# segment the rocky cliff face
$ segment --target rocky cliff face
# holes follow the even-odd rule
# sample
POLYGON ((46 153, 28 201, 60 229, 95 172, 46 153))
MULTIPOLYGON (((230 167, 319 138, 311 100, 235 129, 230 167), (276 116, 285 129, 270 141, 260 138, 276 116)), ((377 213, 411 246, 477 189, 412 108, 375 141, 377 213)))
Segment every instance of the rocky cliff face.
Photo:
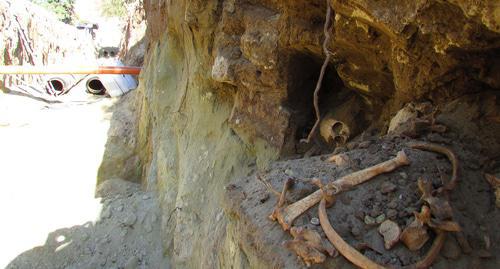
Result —
MULTIPOLYGON (((492 105, 494 111, 498 106, 497 96, 500 85, 500 8, 496 1, 378 1, 372 0, 286 1, 267 0, 255 1, 179 1, 145 0, 149 44, 138 94, 139 121, 137 147, 142 164, 142 181, 146 187, 159 193, 163 214, 162 225, 166 254, 176 268, 227 267, 243 268, 259 266, 259 260, 251 251, 240 247, 236 225, 230 224, 221 207, 224 188, 231 179, 244 176, 256 169, 263 169, 272 160, 291 157, 308 151, 311 147, 300 143, 314 124, 313 91, 325 56, 321 47, 327 2, 333 10, 332 27, 326 30, 331 36, 326 48, 331 57, 320 93, 319 110, 325 115, 353 98, 359 101, 346 109, 357 109, 359 131, 384 133, 392 116, 407 103, 413 101, 429 101, 436 107, 448 107, 473 94, 482 93, 492 105)), ((492 122, 498 123, 498 115, 492 112, 492 122)), ((319 137, 314 139, 319 145, 324 144, 319 137)), ((479 145, 485 142, 472 137, 479 145)))

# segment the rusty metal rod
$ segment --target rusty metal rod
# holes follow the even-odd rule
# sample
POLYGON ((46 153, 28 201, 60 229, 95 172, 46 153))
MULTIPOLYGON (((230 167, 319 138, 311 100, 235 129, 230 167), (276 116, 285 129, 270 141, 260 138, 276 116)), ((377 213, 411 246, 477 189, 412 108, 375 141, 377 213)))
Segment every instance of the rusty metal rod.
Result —
POLYGON ((53 65, 55 66, 0 66, 0 74, 12 75, 19 74, 36 74, 40 75, 49 74, 120 74, 139 75, 142 67, 130 66, 64 66, 59 65, 59 66, 53 65))

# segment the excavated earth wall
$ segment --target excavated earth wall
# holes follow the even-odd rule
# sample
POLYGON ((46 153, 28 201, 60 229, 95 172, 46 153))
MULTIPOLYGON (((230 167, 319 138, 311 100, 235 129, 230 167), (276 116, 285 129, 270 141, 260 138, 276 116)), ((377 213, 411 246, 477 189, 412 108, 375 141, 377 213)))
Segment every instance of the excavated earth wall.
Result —
MULTIPOLYGON (((298 142, 306 137, 314 122, 313 92, 324 57, 321 46, 327 5, 325 1, 234 0, 184 1, 145 0, 148 47, 137 96, 138 128, 136 153, 140 156, 143 184, 147 189, 156 191, 160 200, 164 250, 174 268, 259 268, 258 246, 248 246, 239 235, 243 226, 223 211, 225 188, 231 180, 265 169, 272 160, 300 157, 312 147, 298 142)), ((419 1, 327 0, 333 11, 328 50, 331 55, 320 96, 319 107, 324 115, 353 96, 360 100, 359 132, 385 134, 391 117, 409 101, 430 101, 432 105, 454 111, 457 118, 444 118, 450 129, 465 130, 459 138, 473 142, 474 147, 485 156, 498 158, 500 143, 496 132, 499 124, 498 101, 500 82, 500 9, 498 1, 455 0, 451 1, 423 0, 419 1), (467 112, 462 103, 489 104, 467 112), (492 131, 482 139, 477 130, 492 131)), ((323 145, 320 138, 316 137, 313 144, 323 145)))
MULTIPOLYGON (((78 30, 73 26, 65 24, 57 20, 53 14, 43 8, 24 0, 0 0, 0 28, 1 34, 0 51, 2 52, 0 56, 0 61, 2 65, 33 65, 66 64, 89 65, 94 64, 96 59, 95 50, 91 37, 84 32, 78 30)), ((39 77, 19 76, 19 79, 29 82, 33 80, 40 82, 39 77)), ((9 82, 18 83, 11 78, 5 78, 9 82)))

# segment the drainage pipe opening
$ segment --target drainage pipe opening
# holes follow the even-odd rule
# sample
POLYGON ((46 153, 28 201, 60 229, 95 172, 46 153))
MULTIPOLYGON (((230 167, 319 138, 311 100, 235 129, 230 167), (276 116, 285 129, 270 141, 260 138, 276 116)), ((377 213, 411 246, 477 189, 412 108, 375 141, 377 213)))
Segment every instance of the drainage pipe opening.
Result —
POLYGON ((89 79, 86 84, 87 90, 90 93, 97 95, 104 95, 106 91, 106 89, 100 80, 96 77, 89 79))
POLYGON ((52 78, 48 80, 47 79, 46 89, 49 94, 56 96, 60 95, 65 93, 66 89, 66 82, 61 78, 52 78))

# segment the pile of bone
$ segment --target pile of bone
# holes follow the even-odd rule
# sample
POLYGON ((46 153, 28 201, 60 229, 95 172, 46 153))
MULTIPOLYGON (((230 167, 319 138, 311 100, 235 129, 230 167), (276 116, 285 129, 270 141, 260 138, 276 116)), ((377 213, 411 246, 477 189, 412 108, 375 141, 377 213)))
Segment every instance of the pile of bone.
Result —
MULTIPOLYGON (((285 183, 281 193, 273 191, 279 195, 279 201, 270 218, 280 224, 285 231, 289 231, 294 239, 284 243, 285 247, 296 253, 304 262, 308 266, 325 262, 327 256, 335 256, 339 253, 355 265, 361 268, 388 268, 373 261, 351 246, 337 233, 329 222, 326 207, 331 206, 335 203, 335 196, 369 180, 382 173, 388 173, 402 166, 409 165, 410 162, 404 151, 400 151, 395 158, 345 176, 324 185, 317 179, 312 181, 320 189, 294 203, 287 205, 286 193, 293 183, 293 179, 288 179, 285 183), (319 222, 329 242, 323 242, 322 238, 316 230, 300 227, 294 227, 293 222, 301 215, 319 202, 319 222)), ((390 220, 383 221, 378 228, 378 232, 383 236, 386 249, 390 249, 400 241, 410 250, 415 251, 421 249, 430 238, 428 230, 433 230, 436 236, 428 252, 417 262, 408 268, 428 268, 437 257, 445 241, 446 233, 453 232, 465 253, 472 250, 461 231, 461 227, 453 218, 453 214, 449 199, 449 192, 454 189, 457 183, 458 162, 453 152, 445 147, 428 143, 410 143, 409 147, 417 149, 436 152, 445 155, 450 161, 453 167, 451 179, 447 181, 443 179, 441 187, 434 189, 431 181, 422 178, 417 181, 423 204, 419 212, 414 212, 415 220, 404 228, 390 220)), ((347 161, 344 156, 336 155, 329 160, 341 164, 347 161)))

